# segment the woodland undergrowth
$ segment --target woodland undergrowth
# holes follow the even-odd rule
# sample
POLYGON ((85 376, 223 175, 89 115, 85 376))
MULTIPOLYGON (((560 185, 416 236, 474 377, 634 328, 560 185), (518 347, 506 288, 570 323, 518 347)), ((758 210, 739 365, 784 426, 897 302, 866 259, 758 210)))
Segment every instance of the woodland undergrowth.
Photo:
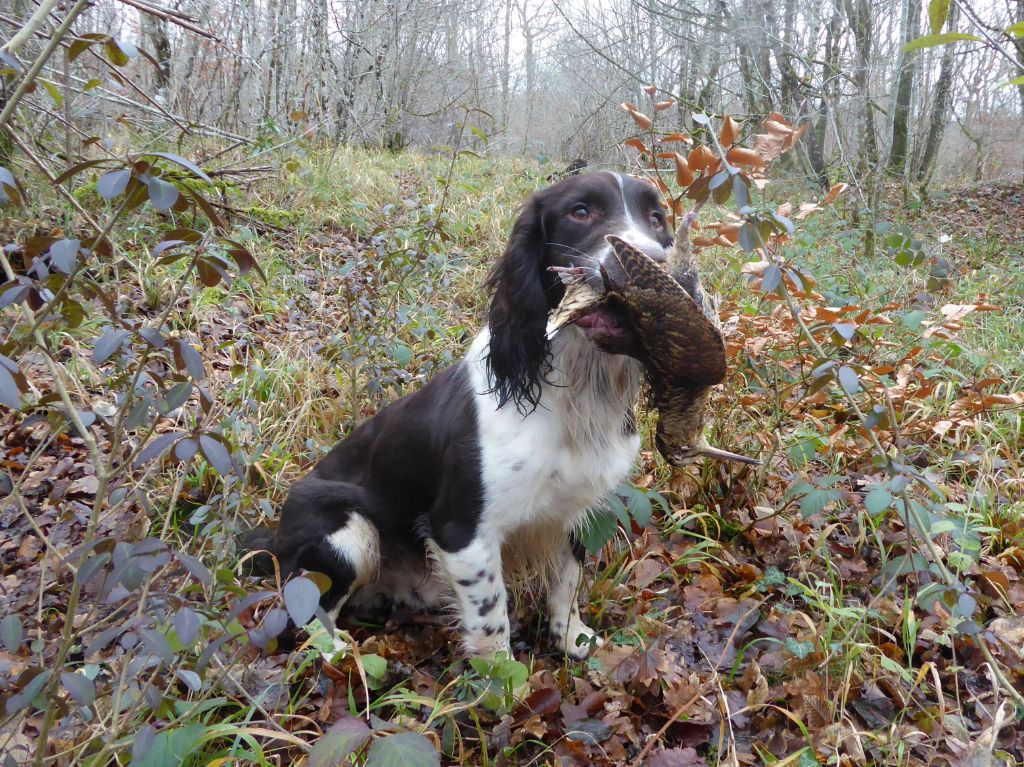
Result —
POLYGON ((500 253, 519 201, 547 181, 552 167, 443 149, 429 155, 383 153, 298 140, 257 158, 271 170, 248 174, 256 160, 211 138, 176 147, 128 134, 66 170, 20 142, 0 176, 3 194, 0 368, 0 460, 7 499, 1 508, 0 748, 5 764, 395 764, 942 764, 1015 764, 1024 758, 1024 467, 1024 280, 1019 269, 1024 202, 1019 187, 948 189, 910 207, 885 195, 873 216, 874 258, 863 258, 864 216, 856 183, 822 195, 791 179, 785 156, 800 134, 777 114, 758 126, 704 117, 694 137, 656 127, 654 95, 650 107, 627 106, 639 129, 622 149, 622 166, 660 184, 678 221, 691 212, 703 279, 719 293, 731 375, 713 396, 710 442, 760 457, 764 466, 737 468, 712 462, 673 472, 646 439, 634 478, 607 501, 586 539, 593 556, 584 610, 609 643, 583 664, 550 655, 534 605, 516 604, 513 658, 461 661, 451 626, 419 614, 345 625, 353 651, 335 654, 317 602, 322 578, 254 581, 237 568, 236 531, 272 520, 288 486, 354 425, 456 359, 482 320, 482 277, 500 253))

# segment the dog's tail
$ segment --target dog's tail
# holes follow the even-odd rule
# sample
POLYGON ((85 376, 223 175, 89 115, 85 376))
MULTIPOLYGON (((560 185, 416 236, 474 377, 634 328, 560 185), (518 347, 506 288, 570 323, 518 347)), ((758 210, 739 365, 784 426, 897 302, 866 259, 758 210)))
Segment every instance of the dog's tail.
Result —
POLYGON ((240 559, 240 566, 244 573, 251 575, 272 575, 274 571, 274 530, 263 526, 257 526, 241 533, 238 538, 238 552, 240 559))

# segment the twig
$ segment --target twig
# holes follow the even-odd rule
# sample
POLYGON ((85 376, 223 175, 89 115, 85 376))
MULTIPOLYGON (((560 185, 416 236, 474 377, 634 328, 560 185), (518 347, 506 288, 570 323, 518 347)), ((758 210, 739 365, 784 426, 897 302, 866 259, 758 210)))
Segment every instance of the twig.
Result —
POLYGON ((159 18, 193 32, 205 38, 219 43, 220 39, 213 33, 191 23, 191 18, 170 10, 164 9, 134 0, 119 0, 125 4, 131 6, 145 13, 159 18))
POLYGON ((44 0, 24 25, 0 48, 0 52, 11 54, 15 53, 42 25, 49 13, 56 7, 60 0, 44 0))
POLYGON ((21 99, 26 93, 51 55, 60 45, 71 26, 80 14, 90 5, 92 0, 79 0, 69 10, 64 20, 53 33, 49 41, 20 82, 0 113, 0 127, 7 125, 21 99))
POLYGON ((4 129, 18 147, 44 175, 65 199, 93 229, 98 235, 97 242, 104 237, 104 229, 81 205, 78 201, 65 187, 54 184, 56 177, 46 165, 18 135, 10 125, 3 125, 4 129))

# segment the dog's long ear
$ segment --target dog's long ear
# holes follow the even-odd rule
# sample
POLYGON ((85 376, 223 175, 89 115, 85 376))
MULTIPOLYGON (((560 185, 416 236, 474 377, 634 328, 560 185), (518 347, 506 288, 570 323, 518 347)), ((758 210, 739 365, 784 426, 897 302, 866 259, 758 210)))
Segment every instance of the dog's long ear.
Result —
POLYGON ((545 290, 549 280, 545 270, 546 240, 543 225, 543 197, 535 194, 526 204, 513 228, 506 250, 489 277, 487 284, 493 294, 488 317, 490 337, 487 365, 501 407, 511 400, 523 415, 537 408, 540 395, 540 384, 549 351, 546 330, 549 307, 545 290))

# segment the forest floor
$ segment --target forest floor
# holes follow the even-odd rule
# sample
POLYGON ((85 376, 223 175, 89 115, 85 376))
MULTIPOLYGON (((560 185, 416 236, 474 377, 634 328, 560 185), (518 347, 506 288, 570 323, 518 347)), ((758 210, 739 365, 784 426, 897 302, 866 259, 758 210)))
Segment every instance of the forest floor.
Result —
MULTIPOLYGON (((19 492, 0 507, 0 602, 19 622, 0 621, 0 752, 21 765, 35 752, 48 705, 57 706, 46 754, 56 764, 341 764, 466 765, 988 765, 1024 763, 1024 732, 1008 686, 1024 694, 1024 192, 1021 185, 943 189, 913 211, 896 205, 880 213, 875 255, 861 252, 862 230, 842 205, 803 221, 782 254, 803 279, 800 320, 858 378, 854 393, 872 428, 828 378, 785 300, 762 286, 740 250, 703 250, 703 280, 721 294, 731 377, 714 394, 711 443, 763 458, 761 468, 708 464, 672 471, 657 456, 649 436, 621 506, 630 515, 587 566, 586 620, 609 641, 586 662, 570 662, 551 652, 535 605, 524 595, 513 606, 513 660, 469 663, 459 658, 453 628, 429 615, 394 615, 384 624, 344 624, 356 649, 336 655, 322 630, 274 643, 259 632, 297 609, 278 584, 239 577, 233 543, 236 530, 271 520, 288 487, 353 425, 456 359, 481 321, 483 275, 501 251, 518 203, 551 172, 526 161, 459 159, 448 178, 449 158, 342 151, 308 155, 275 177, 233 185, 222 197, 233 239, 245 244, 265 273, 174 293, 177 264, 158 264, 152 249, 176 222, 143 208, 113 234, 122 258, 94 276, 141 320, 156 318, 196 338, 212 408, 196 422, 217 429, 232 453, 225 459, 209 441, 178 461, 151 462, 104 501, 96 530, 88 526, 99 483, 88 444, 45 419, 6 409, 0 419, 2 481, 19 492), (109 556, 95 566, 118 575, 91 580, 61 569, 87 534, 109 556), (56 659, 70 672, 55 701, 18 700, 56 659), (55 658, 61 633, 80 638, 66 657, 55 658), (77 580, 83 584, 70 628, 64 619, 77 580), (873 451, 869 430, 878 436, 890 463, 873 451)), ((75 370, 76 396, 100 417, 113 406, 110 369, 88 360, 106 326, 91 318, 52 337, 55 358, 75 370)), ((73 216, 51 201, 2 224, 4 244, 75 228, 73 216)), ((157 436, 184 429, 188 408, 177 402, 156 423, 157 436)), ((49 369, 37 358, 26 373, 36 391, 47 392, 49 369)), ((87 206, 100 204, 88 183, 75 194, 87 206)), ((103 429, 95 428, 98 452, 110 451, 103 429)))

